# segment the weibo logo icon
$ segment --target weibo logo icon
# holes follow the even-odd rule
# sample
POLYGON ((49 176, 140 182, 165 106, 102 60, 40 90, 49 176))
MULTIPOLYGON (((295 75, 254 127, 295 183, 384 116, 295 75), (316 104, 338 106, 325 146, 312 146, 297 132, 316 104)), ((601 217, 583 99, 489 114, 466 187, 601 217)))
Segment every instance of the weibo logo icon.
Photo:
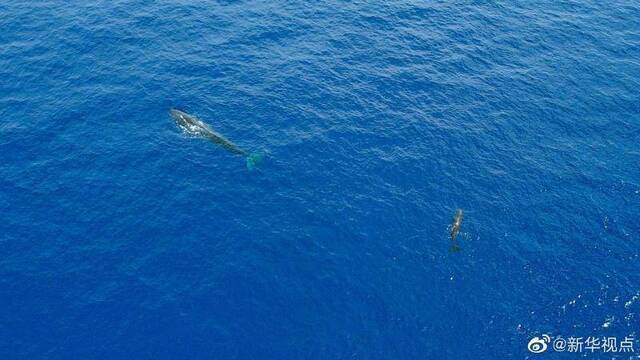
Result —
POLYGON ((545 334, 540 337, 534 337, 529 341, 528 346, 528 350, 533 353, 542 353, 546 351, 548 347, 548 344, 551 340, 550 336, 545 334))

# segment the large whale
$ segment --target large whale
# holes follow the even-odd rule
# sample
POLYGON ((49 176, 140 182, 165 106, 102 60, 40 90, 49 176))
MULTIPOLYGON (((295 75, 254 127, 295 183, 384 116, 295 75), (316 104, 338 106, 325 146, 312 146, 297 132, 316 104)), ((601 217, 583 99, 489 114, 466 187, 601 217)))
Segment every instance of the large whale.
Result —
POLYGON ((242 156, 246 158, 246 165, 249 170, 253 170, 256 166, 257 162, 261 160, 261 155, 249 153, 238 146, 214 130, 205 123, 195 117, 177 109, 170 109, 169 113, 179 127, 189 134, 204 137, 212 142, 220 145, 230 152, 234 154, 242 156))

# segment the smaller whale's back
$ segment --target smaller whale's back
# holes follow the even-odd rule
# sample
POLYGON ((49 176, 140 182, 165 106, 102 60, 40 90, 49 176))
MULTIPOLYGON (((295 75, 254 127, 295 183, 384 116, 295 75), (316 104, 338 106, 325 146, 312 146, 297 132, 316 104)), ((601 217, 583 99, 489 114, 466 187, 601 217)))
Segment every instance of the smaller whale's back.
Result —
POLYGON ((451 232, 450 234, 452 239, 454 242, 460 230, 461 225, 463 218, 463 213, 462 209, 457 209, 452 222, 451 227, 451 232))

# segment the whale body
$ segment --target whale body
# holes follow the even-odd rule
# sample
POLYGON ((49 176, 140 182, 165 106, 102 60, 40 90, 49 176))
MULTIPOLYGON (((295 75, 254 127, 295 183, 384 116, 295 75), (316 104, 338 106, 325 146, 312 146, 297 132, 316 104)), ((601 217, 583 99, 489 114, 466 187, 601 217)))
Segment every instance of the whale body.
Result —
POLYGON ((451 227, 450 235, 452 243, 450 250, 453 252, 456 252, 461 250, 460 246, 457 244, 456 239, 459 233, 463 218, 463 209, 457 209, 452 222, 451 227))
POLYGON ((221 146, 231 153, 245 157, 248 170, 253 170, 258 161, 261 159, 261 156, 256 154, 251 154, 229 140, 217 132, 208 125, 196 117, 176 109, 170 109, 169 113, 179 127, 188 134, 203 137, 221 146))
POLYGON ((462 223, 463 217, 463 213, 462 209, 457 209, 453 219, 453 221, 451 225, 451 230, 450 234, 452 241, 455 241, 460 229, 462 223))

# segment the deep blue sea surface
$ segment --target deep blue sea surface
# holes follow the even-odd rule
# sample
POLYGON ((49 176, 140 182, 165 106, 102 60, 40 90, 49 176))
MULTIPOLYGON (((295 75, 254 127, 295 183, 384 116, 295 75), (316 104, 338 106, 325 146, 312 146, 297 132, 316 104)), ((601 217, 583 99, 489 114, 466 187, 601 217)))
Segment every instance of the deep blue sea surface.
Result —
POLYGON ((0 359, 456 359, 557 358, 557 353, 533 355, 526 348, 533 336, 636 337, 635 357, 640 355, 640 6, 637 1, 343 1, 204 1, 200 0, 128 1, 0 1, 0 359), (183 134, 167 113, 172 106, 193 114, 244 149, 267 154, 256 171, 248 172, 243 159, 206 140, 183 134), (457 253, 451 253, 448 226, 457 207, 465 211, 457 253))

